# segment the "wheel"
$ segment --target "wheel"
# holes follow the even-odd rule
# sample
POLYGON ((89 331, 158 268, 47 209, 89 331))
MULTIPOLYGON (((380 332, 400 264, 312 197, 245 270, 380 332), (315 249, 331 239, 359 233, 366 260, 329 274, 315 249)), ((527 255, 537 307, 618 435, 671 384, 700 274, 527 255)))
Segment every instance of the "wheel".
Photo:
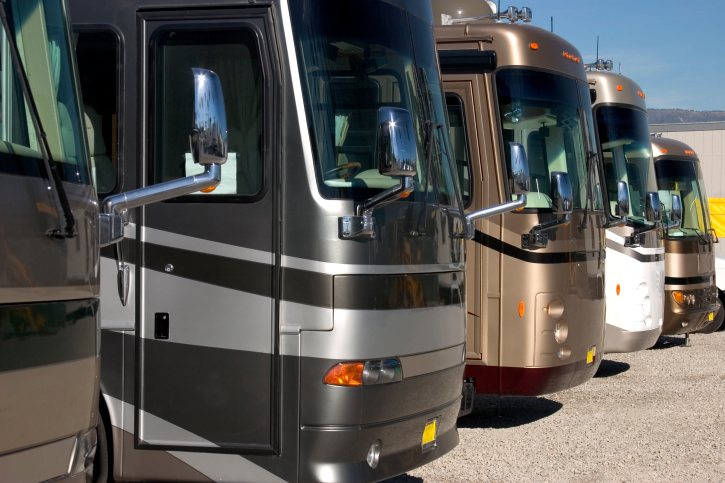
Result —
POLYGON ((718 290, 718 297, 720 301, 721 305, 720 310, 715 314, 715 319, 720 321, 720 327, 715 331, 725 331, 725 292, 718 290))
POLYGON ((99 416, 96 429, 97 431, 97 448, 93 463, 93 483, 105 483, 113 481, 109 476, 109 446, 107 437, 106 426, 104 422, 104 418, 99 416))

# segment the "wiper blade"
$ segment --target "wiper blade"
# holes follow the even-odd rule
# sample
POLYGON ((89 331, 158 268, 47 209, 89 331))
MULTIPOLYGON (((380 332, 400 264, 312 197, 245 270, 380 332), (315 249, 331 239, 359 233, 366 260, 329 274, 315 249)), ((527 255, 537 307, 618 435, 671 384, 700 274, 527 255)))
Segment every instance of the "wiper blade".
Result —
POLYGON ((35 101, 31 92, 26 72, 21 61, 16 41, 9 27, 6 8, 7 4, 4 0, 0 8, 0 18, 10 49, 11 55, 23 94, 26 100, 34 127, 41 141, 39 144, 46 174, 46 179, 55 186, 58 199, 66 224, 63 232, 58 229, 52 229, 45 233, 52 238, 71 238, 75 236, 75 220, 57 168, 57 163, 53 159, 49 147, 47 137, 42 125, 35 101))

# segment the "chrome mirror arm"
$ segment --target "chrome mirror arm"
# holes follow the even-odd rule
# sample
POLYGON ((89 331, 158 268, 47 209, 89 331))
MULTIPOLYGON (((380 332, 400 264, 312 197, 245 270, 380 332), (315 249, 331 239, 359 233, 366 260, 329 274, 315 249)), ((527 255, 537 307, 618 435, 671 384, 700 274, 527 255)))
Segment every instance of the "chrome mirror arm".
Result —
POLYGON ((562 226, 567 226, 571 220, 571 215, 567 213, 563 215, 563 218, 556 219, 536 225, 532 228, 528 234, 522 234, 522 248, 527 249, 531 249, 546 248, 548 244, 548 235, 543 232, 562 226))
POLYGON ((524 194, 519 196, 517 200, 486 208, 466 214, 465 216, 467 224, 466 239, 473 239, 475 235, 475 231, 474 222, 477 220, 510 212, 522 209, 526 206, 527 199, 527 195, 524 194))
POLYGON ((101 212, 96 216, 97 234, 97 239, 100 247, 108 246, 121 240, 124 235, 124 212, 131 209, 155 202, 167 200, 180 196, 190 194, 203 189, 218 186, 221 180, 221 164, 210 164, 205 166, 204 173, 170 181, 111 196, 105 199, 101 207, 101 212))
POLYGON ((376 237, 375 226, 375 220, 372 216, 374 211, 385 206, 398 199, 407 197, 413 190, 413 178, 409 176, 401 177, 398 185, 391 187, 361 203, 356 208, 356 215, 339 217, 339 237, 342 239, 350 239, 363 238, 372 239, 376 237))

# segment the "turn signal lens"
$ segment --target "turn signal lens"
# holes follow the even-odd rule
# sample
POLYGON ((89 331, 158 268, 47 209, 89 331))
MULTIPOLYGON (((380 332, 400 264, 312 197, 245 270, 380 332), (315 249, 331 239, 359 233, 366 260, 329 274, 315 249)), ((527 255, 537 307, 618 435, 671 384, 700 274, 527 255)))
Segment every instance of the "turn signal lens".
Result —
POLYGON ((522 300, 519 304, 518 308, 518 312, 520 317, 523 317, 524 313, 524 304, 522 300))
POLYGON ((683 303, 684 297, 683 298, 683 293, 680 291, 673 291, 672 294, 673 299, 678 303, 680 304, 683 303))
POLYGON ((406 198, 413 192, 411 191, 405 191, 407 192, 403 192, 398 196, 401 198, 406 198))
POLYGON ((325 376, 324 380, 325 384, 341 386, 362 386, 364 365, 362 362, 350 362, 348 363, 339 363, 330 369, 325 376))
POLYGON ((530 48, 533 50, 538 50, 539 46, 538 43, 530 43, 530 48))
POLYGON ((203 193, 208 193, 213 192, 216 188, 216 186, 214 186, 206 188, 199 190, 203 193))
POLYGON ((617 91, 622 91, 623 89, 624 88, 620 85, 617 85, 617 91))
POLYGON ((617 284, 616 289, 616 294, 619 295, 620 295, 621 288, 619 284, 617 284))

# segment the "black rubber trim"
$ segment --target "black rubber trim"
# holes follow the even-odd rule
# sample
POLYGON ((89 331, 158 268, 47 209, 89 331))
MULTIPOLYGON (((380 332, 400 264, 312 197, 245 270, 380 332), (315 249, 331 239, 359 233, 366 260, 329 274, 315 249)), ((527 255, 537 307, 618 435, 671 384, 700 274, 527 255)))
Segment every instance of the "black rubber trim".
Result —
POLYGON ((530 263, 549 264, 561 263, 584 262, 594 259, 604 260, 606 256, 605 250, 589 251, 563 252, 545 252, 541 253, 532 251, 524 250, 504 242, 496 238, 476 230, 475 232, 474 241, 486 247, 508 256, 530 263))
POLYGON ((495 51, 461 50, 439 50, 438 54, 442 74, 483 74, 493 72, 497 66, 497 55, 495 51))
POLYGON ((0 306, 0 372, 24 369, 88 358, 98 354, 96 331, 99 301, 95 298, 79 300, 0 306))
POLYGON ((645 263, 649 263, 653 262, 662 261, 665 259, 664 253, 649 255, 640 253, 633 249, 622 245, 607 238, 607 246, 618 252, 623 254, 628 257, 632 258, 640 262, 645 263))
POLYGON ((713 281, 713 275, 711 274, 706 276, 686 277, 665 277, 665 285, 687 285, 691 284, 712 283, 713 281))

